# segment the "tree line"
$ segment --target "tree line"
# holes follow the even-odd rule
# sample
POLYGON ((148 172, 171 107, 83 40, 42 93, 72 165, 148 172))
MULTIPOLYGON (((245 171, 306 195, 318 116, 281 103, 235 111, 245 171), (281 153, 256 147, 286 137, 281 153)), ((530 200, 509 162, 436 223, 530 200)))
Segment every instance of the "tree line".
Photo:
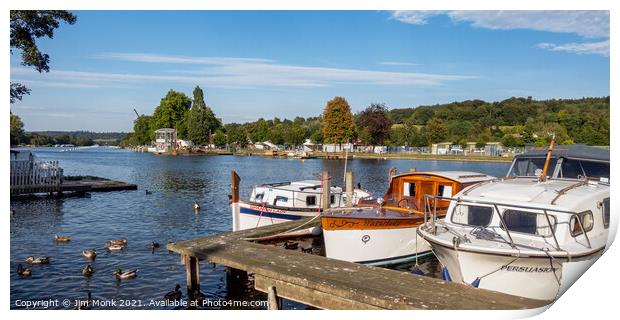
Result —
POLYGON ((251 142, 270 141, 275 144, 290 147, 302 145, 307 138, 316 144, 353 142, 368 145, 427 147, 434 143, 445 142, 464 146, 469 142, 475 142, 477 147, 483 147, 487 142, 498 141, 509 147, 518 147, 531 144, 542 146, 549 142, 549 133, 554 132, 558 143, 565 144, 582 143, 592 145, 609 145, 610 97, 593 98, 536 100, 530 98, 512 98, 497 102, 487 102, 480 100, 471 100, 411 108, 389 109, 385 104, 373 103, 360 112, 354 114, 345 98, 335 97, 327 102, 321 115, 307 118, 297 117, 291 120, 278 118, 268 119, 260 118, 254 122, 222 124, 205 102, 203 91, 197 86, 191 99, 182 93, 170 90, 155 109, 153 115, 141 115, 134 122, 134 132, 126 136, 122 143, 126 145, 150 144, 154 139, 154 130, 161 128, 176 128, 180 139, 188 139, 199 145, 212 144, 218 146, 233 145, 244 148, 251 142))

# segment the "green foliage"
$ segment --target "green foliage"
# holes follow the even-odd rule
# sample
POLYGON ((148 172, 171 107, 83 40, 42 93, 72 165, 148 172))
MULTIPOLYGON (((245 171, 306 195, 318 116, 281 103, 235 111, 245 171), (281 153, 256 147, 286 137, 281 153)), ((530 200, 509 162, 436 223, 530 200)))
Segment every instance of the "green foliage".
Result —
POLYGON ((202 89, 197 85, 193 92, 193 103, 191 108, 186 115, 187 134, 187 138, 192 141, 196 145, 205 145, 209 143, 210 134, 212 134, 222 126, 220 120, 216 118, 215 114, 213 112, 205 103, 202 89))
POLYGON ((218 129, 213 136, 213 144, 218 147, 222 147, 226 145, 227 143, 227 137, 225 133, 220 129, 218 129))
MULTIPOLYGON (((415 108, 393 109, 389 111, 390 118, 396 123, 402 124, 408 122, 418 125, 426 126, 432 118, 441 119, 448 127, 448 133, 446 139, 457 141, 464 138, 475 141, 499 141, 507 134, 516 134, 515 138, 519 144, 541 143, 540 138, 547 139, 551 130, 556 133, 558 143, 583 143, 593 145, 609 145, 609 137, 610 101, 609 97, 595 98, 569 99, 534 100, 530 97, 524 98, 513 98, 491 103, 480 100, 471 100, 431 106, 422 106, 415 108)), ((425 130, 433 134, 433 130, 425 130)), ((510 143, 515 142, 508 138, 510 143)), ((437 138, 433 136, 431 140, 437 138)))
POLYGON ((24 131, 23 127, 24 125, 20 117, 10 112, 10 144, 12 145, 16 145, 20 143, 24 136, 24 131))
MULTIPOLYGON (((54 34, 54 30, 60 26, 60 22, 64 22, 70 24, 74 24, 77 20, 76 16, 67 11, 61 10, 12 10, 10 13, 10 52, 13 53, 13 49, 19 50, 21 54, 22 65, 34 67, 39 72, 49 72, 49 55, 41 52, 37 46, 36 39, 43 37, 52 39, 54 34)), ((10 103, 12 104, 17 100, 21 100, 23 95, 29 94, 31 91, 21 84, 17 83, 11 83, 10 88, 10 103)))
POLYGON ((357 124, 367 134, 363 139, 359 138, 364 142, 373 145, 381 145, 384 141, 389 136, 392 123, 391 119, 388 116, 388 110, 384 104, 371 104, 358 115, 357 124))
POLYGON ((232 123, 230 124, 226 124, 224 127, 226 131, 228 139, 228 144, 234 144, 238 146, 243 147, 247 146, 248 142, 248 135, 245 128, 241 125, 236 123, 232 123))
POLYGON ((134 122, 134 132, 132 136, 132 142, 138 145, 146 145, 151 143, 155 139, 155 135, 152 129, 152 116, 140 115, 134 122))
POLYGON ((336 97, 327 102, 323 115, 323 140, 327 143, 337 143, 339 144, 348 142, 353 138, 355 131, 355 123, 348 103, 343 97, 336 97))
POLYGON ((165 97, 161 99, 159 106, 155 109, 152 120, 152 130, 163 128, 177 128, 177 135, 179 139, 187 139, 188 132, 186 122, 186 114, 192 103, 191 99, 183 93, 170 90, 165 97))
POLYGON ((441 119, 437 118, 433 118, 428 121, 426 127, 426 131, 428 142, 428 144, 436 143, 444 141, 447 137, 448 133, 448 128, 441 119))

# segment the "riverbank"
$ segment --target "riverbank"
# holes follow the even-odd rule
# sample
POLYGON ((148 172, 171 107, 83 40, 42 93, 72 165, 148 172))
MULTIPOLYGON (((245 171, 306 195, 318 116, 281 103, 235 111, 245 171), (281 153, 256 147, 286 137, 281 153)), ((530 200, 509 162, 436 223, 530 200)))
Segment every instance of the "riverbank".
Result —
MULTIPOLYGON (((487 162, 510 163, 513 157, 482 156, 478 155, 447 155, 425 154, 404 153, 390 154, 360 153, 348 153, 349 158, 371 159, 384 160, 390 159, 407 160, 421 160, 444 161, 478 162, 487 162)), ((308 152, 308 158, 318 158, 341 159, 345 159, 345 153, 308 152)), ((245 156, 249 155, 256 156, 274 157, 264 151, 237 150, 232 154, 245 156)), ((286 152, 281 152, 282 154, 286 154, 286 152)))

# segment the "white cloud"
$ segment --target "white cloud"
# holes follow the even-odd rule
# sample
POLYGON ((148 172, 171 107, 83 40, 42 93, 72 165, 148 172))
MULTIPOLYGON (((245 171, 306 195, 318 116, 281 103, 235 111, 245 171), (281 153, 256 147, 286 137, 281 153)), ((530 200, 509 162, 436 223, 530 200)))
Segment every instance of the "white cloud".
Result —
POLYGON ((469 22, 472 26, 481 28, 506 30, 519 29, 525 29, 561 33, 572 33, 589 38, 609 38, 610 22, 609 11, 541 11, 527 10, 487 11, 392 11, 391 18, 406 23, 419 25, 426 24, 429 18, 439 15, 446 15, 456 22, 469 22))
POLYGON ((398 66, 417 66, 420 64, 406 62, 390 61, 383 61, 385 62, 380 62, 381 65, 398 66))
POLYGON ((11 70, 12 77, 17 76, 22 78, 32 76, 47 82, 50 81, 86 85, 108 86, 120 83, 166 82, 197 83, 211 86, 224 87, 326 87, 338 84, 406 85, 433 86, 440 85, 446 82, 476 78, 475 76, 404 72, 392 72, 357 69, 314 67, 279 64, 271 60, 263 59, 223 57, 194 57, 133 53, 108 53, 97 56, 101 58, 147 63, 168 64, 189 64, 201 66, 189 70, 160 74, 142 74, 91 72, 64 70, 53 70, 45 74, 38 74, 27 68, 16 67, 11 70))
POLYGON ((610 44, 609 39, 605 41, 598 42, 580 43, 554 44, 552 43, 541 43, 537 45, 537 47, 553 51, 567 52, 579 54, 596 54, 608 57, 610 50, 610 44))

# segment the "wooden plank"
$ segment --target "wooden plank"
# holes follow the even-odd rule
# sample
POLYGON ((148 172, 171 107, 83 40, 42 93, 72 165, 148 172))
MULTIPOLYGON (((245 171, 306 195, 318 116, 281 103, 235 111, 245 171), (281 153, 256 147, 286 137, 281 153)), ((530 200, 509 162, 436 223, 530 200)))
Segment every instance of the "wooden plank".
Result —
POLYGON ((334 296, 324 292, 315 290, 274 279, 260 275, 255 275, 255 289, 264 292, 268 292, 268 288, 273 287, 277 288, 277 295, 283 298, 305 304, 316 308, 332 310, 356 310, 383 309, 372 305, 362 303, 352 300, 334 296))
POLYGON ((344 301, 349 300, 369 308, 404 309, 519 309, 542 307, 550 302, 529 299, 486 290, 432 278, 413 275, 402 272, 341 261, 241 240, 243 238, 271 235, 299 226, 305 223, 309 226, 316 222, 309 223, 306 219, 292 222, 191 240, 168 245, 168 249, 186 255, 207 259, 212 262, 253 273, 257 276, 276 280, 303 291, 320 292, 344 301))

